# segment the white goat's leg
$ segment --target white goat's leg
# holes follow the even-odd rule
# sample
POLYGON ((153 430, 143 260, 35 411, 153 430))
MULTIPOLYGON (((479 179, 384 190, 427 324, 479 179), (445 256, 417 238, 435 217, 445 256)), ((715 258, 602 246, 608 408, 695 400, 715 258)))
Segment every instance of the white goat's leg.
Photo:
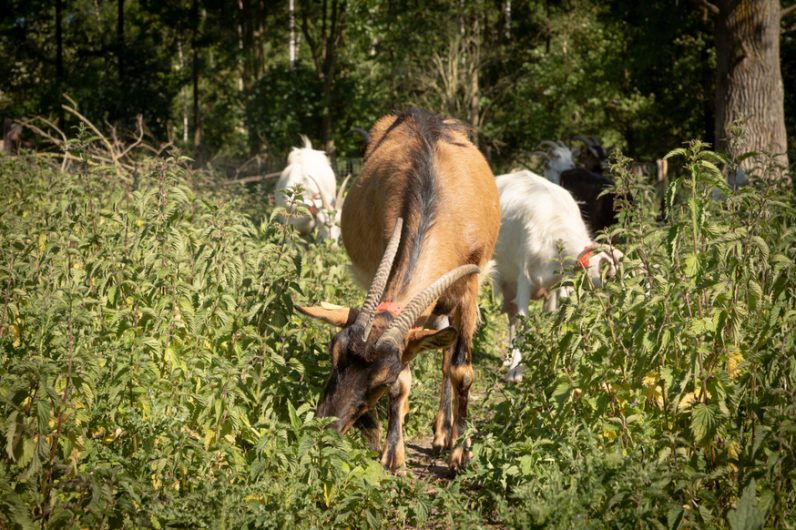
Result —
POLYGON ((515 300, 515 304, 517 308, 517 314, 526 317, 528 313, 528 308, 531 297, 531 287, 530 282, 523 272, 517 275, 517 292, 515 300))
POLYGON ((548 293, 545 297, 543 304, 543 311, 548 312, 552 312, 557 310, 562 288, 559 287, 548 292, 548 293))
MULTIPOLYGON (((508 368, 506 377, 506 381, 512 383, 520 382, 522 379, 522 368, 520 364, 522 360, 522 356, 519 348, 515 346, 514 342, 516 334, 516 316, 510 314, 509 319, 509 335, 510 353, 504 364, 508 368)), ((517 277, 516 297, 515 300, 516 314, 527 316, 531 293, 531 288, 530 283, 524 274, 520 273, 517 277)))

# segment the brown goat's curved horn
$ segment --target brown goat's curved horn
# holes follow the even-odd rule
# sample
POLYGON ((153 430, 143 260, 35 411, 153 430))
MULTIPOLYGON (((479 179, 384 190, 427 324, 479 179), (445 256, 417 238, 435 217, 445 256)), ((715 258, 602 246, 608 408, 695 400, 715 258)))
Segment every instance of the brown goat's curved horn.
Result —
POLYGON ((403 338, 414 324, 417 319, 429 305, 435 301, 440 295, 454 283, 461 278, 468 275, 480 272, 480 267, 472 264, 457 267, 442 276, 415 296, 377 341, 377 347, 385 342, 391 342, 396 345, 400 345, 403 338))
POLYGON ((583 143, 588 146, 592 146, 592 140, 582 135, 577 135, 572 138, 575 140, 581 141, 583 143))
POLYGON ((373 314, 384 292, 400 242, 403 220, 399 217, 396 221, 394 230, 386 248, 376 273, 373 279, 365 300, 354 325, 362 327, 364 330, 363 340, 367 340, 372 322, 373 314))

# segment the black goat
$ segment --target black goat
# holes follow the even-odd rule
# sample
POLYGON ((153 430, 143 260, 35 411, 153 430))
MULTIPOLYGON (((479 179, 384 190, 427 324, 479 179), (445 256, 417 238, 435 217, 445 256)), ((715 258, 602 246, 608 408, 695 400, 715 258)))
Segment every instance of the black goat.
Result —
MULTIPOLYGON (((617 223, 617 196, 615 192, 611 191, 603 194, 603 191, 614 186, 613 180, 603 175, 581 168, 574 168, 562 172, 560 176, 560 184, 563 188, 567 189, 577 202, 581 212, 581 216, 593 233, 596 233, 617 223)), ((632 197, 627 196, 627 201, 632 202, 632 197)))

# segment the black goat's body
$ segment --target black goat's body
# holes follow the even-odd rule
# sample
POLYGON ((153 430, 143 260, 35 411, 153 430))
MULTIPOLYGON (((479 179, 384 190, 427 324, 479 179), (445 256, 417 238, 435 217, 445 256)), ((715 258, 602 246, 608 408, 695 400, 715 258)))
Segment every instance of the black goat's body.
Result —
POLYGON ((606 189, 613 188, 614 184, 612 180, 604 175, 581 168, 574 168, 562 172, 560 178, 560 185, 569 191, 577 202, 584 220, 592 232, 596 233, 617 223, 615 193, 611 191, 603 193, 606 189))

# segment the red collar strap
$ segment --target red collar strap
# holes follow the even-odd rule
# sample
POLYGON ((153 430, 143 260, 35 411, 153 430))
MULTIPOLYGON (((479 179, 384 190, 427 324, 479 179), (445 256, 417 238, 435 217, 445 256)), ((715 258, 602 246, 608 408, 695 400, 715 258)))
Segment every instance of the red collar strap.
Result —
POLYGON ((578 255, 577 262, 581 267, 585 269, 589 268, 590 264, 590 258, 593 254, 593 250, 589 245, 578 255))
POLYGON ((387 301, 383 301, 377 306, 376 311, 378 312, 382 312, 386 311, 393 315, 393 317, 397 317, 401 310, 401 306, 395 302, 387 301))

